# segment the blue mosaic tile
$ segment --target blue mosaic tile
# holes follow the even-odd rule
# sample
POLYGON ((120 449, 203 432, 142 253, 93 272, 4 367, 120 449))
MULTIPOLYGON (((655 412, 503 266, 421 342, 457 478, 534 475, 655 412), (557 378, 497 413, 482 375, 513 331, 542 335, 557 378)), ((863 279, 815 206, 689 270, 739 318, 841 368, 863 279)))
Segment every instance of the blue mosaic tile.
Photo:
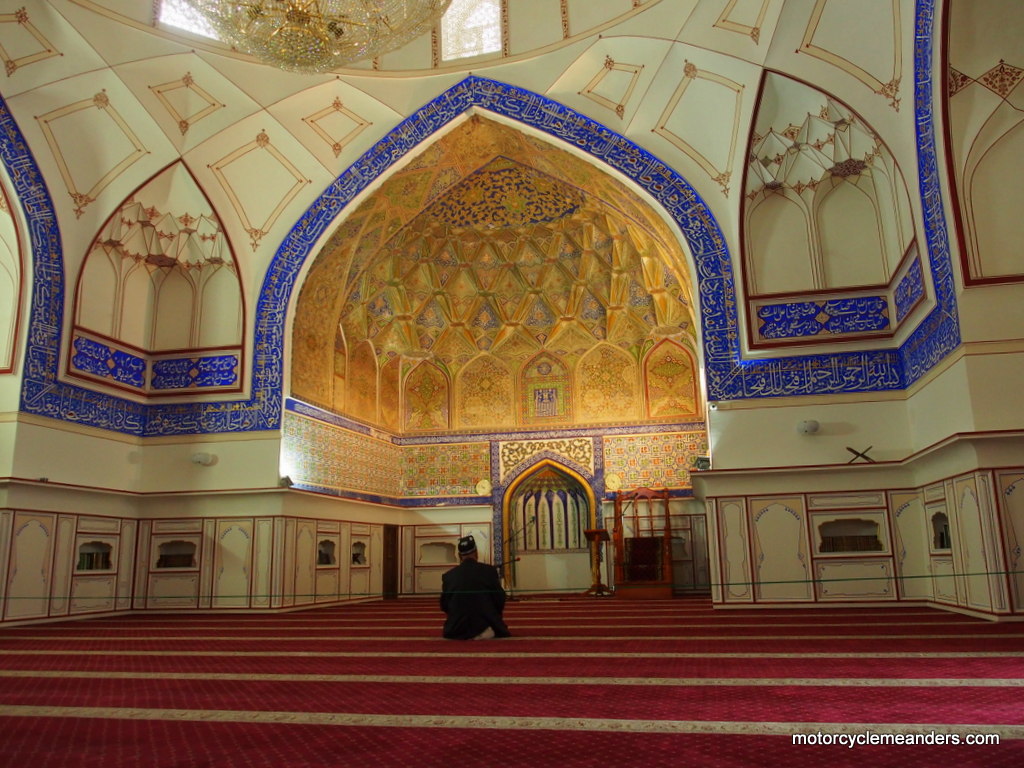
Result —
POLYGON ((943 208, 933 123, 932 79, 934 0, 917 0, 914 50, 916 135, 928 260, 938 304, 898 351, 806 356, 781 360, 742 360, 734 278, 725 240, 707 205, 682 177, 651 154, 597 122, 537 93, 471 75, 405 119, 332 183, 295 224, 278 249, 264 277, 256 303, 251 398, 225 402, 140 405, 124 398, 87 391, 57 380, 65 294, 62 249, 52 201, 40 171, 5 101, 0 98, 0 158, 8 171, 27 222, 34 272, 21 404, 24 412, 145 436, 279 429, 284 385, 285 313, 302 267, 315 245, 346 205, 420 143, 472 107, 493 112, 572 145, 622 173, 664 207, 680 229, 695 260, 709 400, 903 389, 923 375, 960 343, 949 243, 943 208))
POLYGON ((758 308, 757 315, 761 322, 759 333, 762 338, 773 339, 813 336, 822 332, 822 323, 816 319, 821 309, 820 302, 795 302, 797 303, 764 305, 758 308))
POLYGON ((94 376, 101 377, 142 390, 145 386, 146 360, 140 357, 119 349, 88 338, 76 337, 72 345, 74 352, 71 361, 73 367, 80 371, 94 376))
POLYGON ((897 286, 893 296, 896 309, 896 317, 897 323, 901 322, 910 312, 924 295, 925 290, 923 276, 920 261, 915 260, 897 286))
POLYGON ((757 311, 758 319, 762 321, 759 330, 760 337, 767 339, 784 339, 810 337, 826 334, 834 335, 883 331, 889 328, 888 303, 884 297, 875 296, 840 299, 771 304, 761 305, 757 311))
POLYGON ((230 386, 238 382, 238 357, 234 355, 218 355, 195 358, 173 358, 157 360, 153 363, 151 384, 152 390, 160 390, 230 386))

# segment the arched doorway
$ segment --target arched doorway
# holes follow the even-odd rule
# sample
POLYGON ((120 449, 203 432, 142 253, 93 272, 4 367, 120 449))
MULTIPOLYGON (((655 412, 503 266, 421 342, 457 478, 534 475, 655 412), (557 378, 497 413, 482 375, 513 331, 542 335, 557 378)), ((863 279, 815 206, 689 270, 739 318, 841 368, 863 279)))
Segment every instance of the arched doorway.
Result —
POLYGON ((502 500, 503 550, 505 554, 504 573, 506 583, 511 590, 525 592, 582 592, 591 586, 590 556, 584 530, 596 527, 596 499, 592 488, 582 476, 567 467, 545 458, 533 466, 508 486, 502 500))

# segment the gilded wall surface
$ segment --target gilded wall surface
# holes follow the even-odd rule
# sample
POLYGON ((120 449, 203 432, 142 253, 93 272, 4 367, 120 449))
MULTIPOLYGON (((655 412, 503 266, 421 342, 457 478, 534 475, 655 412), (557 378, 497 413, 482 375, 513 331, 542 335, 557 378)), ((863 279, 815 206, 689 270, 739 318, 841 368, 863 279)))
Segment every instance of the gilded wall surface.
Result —
POLYGON ((691 420, 698 412, 692 294, 677 242, 650 208, 625 187, 590 164, 544 142, 485 119, 474 116, 425 149, 411 164, 395 173, 342 224, 314 261, 298 301, 293 342, 292 395, 304 401, 399 435, 691 420))
POLYGON ((406 498, 439 499, 477 496, 484 503, 491 503, 491 487, 500 488, 525 467, 545 459, 574 468, 586 477, 615 476, 625 489, 644 486, 682 490, 691 488, 690 472, 695 457, 708 453, 707 432, 696 425, 690 430, 597 436, 573 436, 532 439, 517 435, 492 434, 475 441, 402 443, 385 435, 361 434, 343 425, 316 418, 315 409, 299 408, 302 413, 287 411, 284 421, 286 472, 296 484, 340 493, 370 496, 388 502, 406 498))

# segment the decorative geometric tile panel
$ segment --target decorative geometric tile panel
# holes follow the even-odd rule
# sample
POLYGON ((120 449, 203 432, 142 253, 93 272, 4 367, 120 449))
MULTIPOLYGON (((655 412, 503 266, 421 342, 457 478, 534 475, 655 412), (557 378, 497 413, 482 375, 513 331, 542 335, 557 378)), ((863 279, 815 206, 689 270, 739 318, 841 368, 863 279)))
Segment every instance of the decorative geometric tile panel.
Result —
POLYGON ((935 141, 932 83, 934 0, 917 0, 914 44, 915 124, 924 229, 930 270, 934 280, 936 305, 898 350, 875 350, 754 360, 743 360, 730 254, 712 213, 683 178, 648 152, 600 124, 536 93, 472 75, 443 93, 402 122, 335 181, 307 211, 279 247, 265 275, 255 308, 252 396, 246 400, 183 404, 142 404, 58 381, 65 289, 63 254, 53 203, 39 167, 5 101, 0 98, 0 154, 25 217, 33 261, 31 311, 20 407, 24 412, 120 432, 145 436, 272 430, 281 427, 286 313, 298 276, 310 252, 353 199, 425 139, 474 106, 502 115, 593 155, 649 193, 684 234, 696 265, 708 400, 900 390, 918 380, 960 344, 960 331, 935 141))
POLYGON ((571 415, 572 388, 568 369, 566 365, 553 356, 544 355, 530 361, 522 374, 521 401, 521 411, 522 424, 535 425, 557 423, 566 423, 571 415))
POLYGON ((504 483, 510 472, 542 453, 565 457, 574 464, 587 470, 592 475, 594 471, 594 449, 593 440, 589 438, 571 438, 567 439, 529 440, 508 441, 499 443, 499 480, 504 483))
POLYGON ((691 488, 690 472, 694 457, 708 454, 707 433, 702 431, 604 437, 604 456, 605 476, 616 473, 621 479, 623 488, 651 487, 656 488, 691 488))
POLYGON ((644 378, 648 418, 671 419, 678 421, 683 417, 695 417, 698 410, 697 382, 698 372, 691 355, 685 348, 669 339, 663 339, 648 353, 644 366, 644 378))
POLYGON ((328 489, 355 491, 394 498, 403 495, 402 474, 395 469, 402 466, 402 448, 385 441, 361 434, 317 420, 307 418, 288 412, 283 418, 282 452, 285 456, 290 477, 296 484, 328 489))
POLYGON ((490 445, 486 442, 457 444, 435 444, 403 446, 402 453, 404 484, 404 495, 408 497, 477 495, 476 487, 480 480, 490 479, 490 445))

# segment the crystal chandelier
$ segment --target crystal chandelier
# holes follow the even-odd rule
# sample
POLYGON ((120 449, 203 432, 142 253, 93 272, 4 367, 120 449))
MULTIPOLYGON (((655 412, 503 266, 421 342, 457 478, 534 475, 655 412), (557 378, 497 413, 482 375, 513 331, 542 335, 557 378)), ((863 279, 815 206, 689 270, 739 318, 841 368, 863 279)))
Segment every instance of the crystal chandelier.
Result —
POLYGON ((222 40, 264 62, 286 70, 307 73, 325 72, 396 49, 429 30, 447 9, 452 0, 179 0, 186 13, 190 11, 208 23, 222 40))

